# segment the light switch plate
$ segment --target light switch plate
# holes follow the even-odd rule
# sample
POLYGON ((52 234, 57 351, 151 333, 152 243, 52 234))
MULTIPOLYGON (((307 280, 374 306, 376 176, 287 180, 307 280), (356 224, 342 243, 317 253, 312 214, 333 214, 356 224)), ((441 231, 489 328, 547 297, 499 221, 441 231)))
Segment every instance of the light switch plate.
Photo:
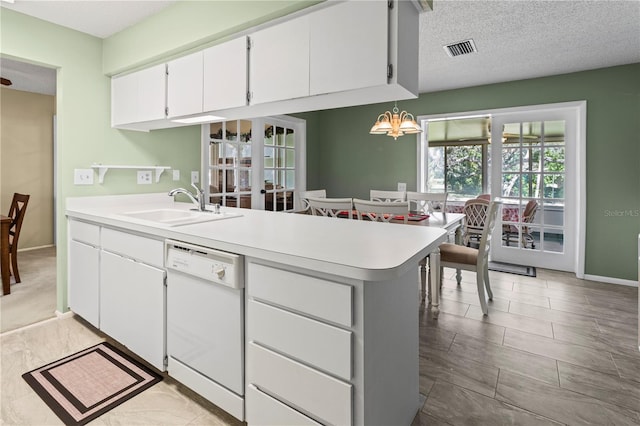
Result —
POLYGON ((94 176, 94 169, 74 169, 74 185, 92 185, 94 176))
POLYGON ((180 170, 172 170, 173 176, 172 174, 173 181, 177 181, 180 180, 180 170))
POLYGON ((137 171, 137 183, 140 184, 151 184, 152 182, 152 171, 148 170, 141 170, 137 171))
POLYGON ((191 183, 198 183, 199 181, 199 172, 197 171, 191 171, 191 183))
POLYGON ((398 191, 406 191, 406 183, 398 183, 398 191))

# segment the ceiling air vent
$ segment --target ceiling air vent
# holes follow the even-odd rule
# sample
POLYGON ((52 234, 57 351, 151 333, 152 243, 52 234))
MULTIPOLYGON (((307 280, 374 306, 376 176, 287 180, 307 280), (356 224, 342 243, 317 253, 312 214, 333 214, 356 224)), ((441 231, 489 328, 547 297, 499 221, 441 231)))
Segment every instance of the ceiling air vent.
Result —
POLYGON ((459 42, 443 46, 448 56, 453 57, 464 55, 476 52, 478 52, 472 39, 459 42))

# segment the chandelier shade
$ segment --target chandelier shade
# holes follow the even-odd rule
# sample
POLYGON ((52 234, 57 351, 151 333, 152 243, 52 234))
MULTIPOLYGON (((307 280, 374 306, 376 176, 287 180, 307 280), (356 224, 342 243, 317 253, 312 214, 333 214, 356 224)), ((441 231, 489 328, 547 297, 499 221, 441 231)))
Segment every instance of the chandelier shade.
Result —
POLYGON ((416 122, 413 115, 405 111, 400 112, 396 104, 391 112, 387 111, 379 115, 369 134, 385 134, 394 138, 394 140, 405 134, 414 134, 421 133, 422 129, 416 122))

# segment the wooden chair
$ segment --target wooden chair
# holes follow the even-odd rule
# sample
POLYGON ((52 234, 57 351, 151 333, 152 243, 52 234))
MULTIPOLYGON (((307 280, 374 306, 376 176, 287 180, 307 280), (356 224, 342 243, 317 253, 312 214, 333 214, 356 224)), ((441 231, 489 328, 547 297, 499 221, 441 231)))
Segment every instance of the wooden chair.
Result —
POLYGON ((326 189, 320 189, 318 190, 300 191, 298 194, 302 204, 302 208, 301 211, 309 211, 310 207, 307 200, 309 197, 316 198, 326 198, 326 189))
POLYGON ((491 199, 491 194, 487 194, 489 193, 485 194, 482 194, 477 196, 478 199, 482 199, 490 201, 491 199))
POLYGON ((362 220, 366 217, 372 221, 389 222, 394 219, 401 220, 405 223, 408 223, 409 209, 408 201, 376 201, 357 199, 353 198, 353 204, 356 211, 357 211, 358 219, 362 220), (404 219, 396 219, 400 216, 404 219))
POLYGON ((394 191, 374 190, 370 190, 370 201, 387 202, 402 202, 406 200, 406 191, 394 191))
POLYGON ((481 308, 485 316, 488 314, 487 295, 490 301, 493 296, 490 284, 488 270, 488 261, 492 232, 495 225, 497 213, 499 209, 500 201, 493 201, 489 206, 478 249, 468 247, 449 243, 444 243, 439 246, 440 252, 440 261, 441 267, 440 276, 442 281, 442 267, 448 267, 472 271, 476 271, 476 282, 481 308))
MULTIPOLYGON (((446 207, 448 195, 448 192, 436 193, 416 192, 408 191, 406 195, 409 206, 409 210, 416 213, 431 214, 436 210, 446 214, 446 207)), ((422 295, 426 293, 425 292, 427 281, 427 262, 430 256, 427 256, 419 262, 422 295)))
POLYGON ((341 212, 347 212, 346 218, 351 219, 352 215, 353 206, 351 198, 320 198, 308 197, 307 200, 312 215, 317 216, 321 216, 337 218, 341 212))
POLYGON ((516 241, 519 239, 523 248, 529 248, 527 247, 535 248, 535 242, 528 225, 533 222, 538 208, 538 204, 536 200, 530 200, 526 205, 519 222, 523 225, 514 225, 511 224, 503 225, 503 239, 506 243, 507 247, 511 241, 516 241), (518 238, 519 230, 520 226, 522 227, 520 238, 518 238))
POLYGON ((475 198, 467 201, 464 206, 463 213, 466 215, 463 228, 463 244, 470 247, 471 243, 478 244, 480 240, 484 227, 488 208, 490 204, 489 200, 475 198))
POLYGON ((11 222, 9 230, 9 252, 11 263, 11 274, 14 276, 16 284, 21 282, 19 273, 17 259, 18 241, 26 209, 30 195, 15 193, 10 207, 9 216, 11 218, 11 222))

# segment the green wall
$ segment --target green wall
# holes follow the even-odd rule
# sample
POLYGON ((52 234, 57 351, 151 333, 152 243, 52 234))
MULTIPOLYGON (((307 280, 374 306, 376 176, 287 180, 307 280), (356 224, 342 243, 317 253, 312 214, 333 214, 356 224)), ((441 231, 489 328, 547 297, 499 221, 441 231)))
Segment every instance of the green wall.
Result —
MULTIPOLYGON (((448 113, 583 100, 587 101, 586 187, 587 194, 585 274, 629 280, 637 280, 637 239, 640 232, 640 64, 627 65, 583 72, 424 94, 413 100, 398 102, 399 108, 417 115, 448 113), (623 212, 621 217, 611 212, 623 212)), ((308 189, 326 188, 329 195, 337 197, 350 196, 367 198, 370 188, 395 190, 397 182, 406 182, 409 190, 416 189, 417 173, 417 143, 415 137, 405 136, 395 141, 388 136, 370 135, 368 131, 379 113, 391 108, 391 104, 378 104, 308 113, 300 116, 307 119, 308 170, 308 189)))
MULTIPOLYGON (((66 283, 67 271, 65 201, 68 196, 75 196, 151 192, 163 192, 177 186, 189 185, 189 170, 200 170, 200 126, 194 126, 159 132, 142 133, 110 129, 110 79, 102 73, 102 40, 6 9, 0 8, 0 53, 5 57, 57 68, 57 91, 56 100, 57 122, 57 193, 56 206, 57 222, 56 227, 58 300, 57 309, 61 312, 66 311, 66 283), (170 173, 164 173, 159 183, 150 185, 136 185, 134 170, 110 170, 106 175, 104 184, 98 184, 96 173, 94 186, 77 186, 73 184, 73 168, 88 168, 92 163, 135 165, 164 165, 180 169, 182 181, 173 183, 170 173)), ((46 180, 53 177, 41 176, 46 180)))

